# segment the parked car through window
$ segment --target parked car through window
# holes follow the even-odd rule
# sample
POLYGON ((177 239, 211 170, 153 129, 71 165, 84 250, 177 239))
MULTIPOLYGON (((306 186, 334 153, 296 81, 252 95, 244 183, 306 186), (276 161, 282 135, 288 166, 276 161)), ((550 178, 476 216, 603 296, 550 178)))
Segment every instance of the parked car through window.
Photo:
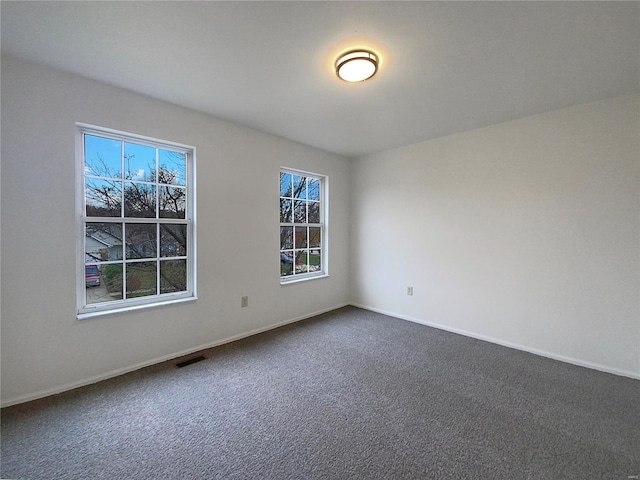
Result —
POLYGON ((86 265, 85 268, 85 283, 87 287, 96 286, 100 286, 100 273, 98 267, 94 265, 86 265))

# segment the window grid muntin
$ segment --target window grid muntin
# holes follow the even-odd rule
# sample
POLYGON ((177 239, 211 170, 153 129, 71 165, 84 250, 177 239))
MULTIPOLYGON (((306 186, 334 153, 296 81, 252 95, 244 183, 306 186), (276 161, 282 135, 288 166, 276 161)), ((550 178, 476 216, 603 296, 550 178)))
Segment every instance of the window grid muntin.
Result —
POLYGON ((195 239, 192 213, 195 203, 194 177, 195 173, 194 156, 195 148, 154 140, 148 140, 128 133, 104 131, 97 127, 88 127, 78 124, 80 135, 82 167, 81 182, 81 197, 82 259, 81 263, 83 273, 86 266, 122 265, 122 299, 92 303, 88 303, 85 281, 81 280, 82 287, 81 302, 78 310, 80 314, 93 312, 118 310, 131 306, 159 304, 170 298, 195 298, 195 239), (86 258, 86 232, 88 223, 113 223, 122 225, 122 259, 90 262, 86 258), (114 140, 120 142, 121 177, 87 174, 86 143, 86 135, 114 140), (120 216, 87 216, 87 179, 113 180, 120 183, 120 216), (147 146, 155 149, 155 181, 129 179, 124 167, 125 144, 147 146), (125 217, 125 190, 124 186, 128 181, 155 186, 155 217, 125 217), (155 256, 126 259, 126 224, 156 224, 155 256), (155 262, 155 294, 138 297, 127 298, 127 283, 126 274, 128 265, 155 262), (161 225, 183 225, 186 230, 185 249, 187 255, 163 256, 161 249, 161 225), (181 178, 183 184, 174 184, 160 181, 159 165, 160 150, 177 153, 182 156, 184 161, 183 172, 181 178), (163 262, 185 261, 185 289, 174 292, 162 293, 161 280, 161 269, 163 262), (161 217, 160 208, 160 191, 162 187, 178 188, 184 190, 184 218, 161 217))

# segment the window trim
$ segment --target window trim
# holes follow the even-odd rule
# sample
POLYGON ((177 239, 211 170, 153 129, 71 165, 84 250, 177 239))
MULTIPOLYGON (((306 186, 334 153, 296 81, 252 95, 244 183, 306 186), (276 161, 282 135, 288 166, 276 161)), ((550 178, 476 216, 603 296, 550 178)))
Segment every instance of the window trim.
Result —
MULTIPOLYGON (((76 318, 80 320, 106 315, 197 300, 197 282, 196 187, 196 148, 192 146, 127 132, 78 122, 76 126, 75 146, 76 168, 75 188, 76 234, 76 297, 77 301, 76 318), (182 224, 186 222, 188 235, 186 260, 187 266, 187 290, 183 292, 157 293, 156 295, 86 305, 85 264, 85 224, 104 221, 104 217, 91 217, 85 215, 85 180, 84 135, 90 135, 159 148, 164 148, 183 153, 187 156, 185 176, 186 194, 186 212, 185 219, 180 219, 136 218, 134 223, 148 223, 156 225, 173 223, 182 224)), ((107 223, 118 223, 113 219, 122 219, 122 217, 108 217, 107 223)))
MULTIPOLYGON (((298 169, 289 167, 280 167, 278 177, 278 192, 280 192, 280 174, 283 173, 300 176, 311 177, 320 181, 320 212, 321 244, 320 248, 321 254, 321 267, 320 271, 287 276, 280 276, 280 285, 283 286, 321 278, 329 277, 329 269, 328 271, 329 260, 329 179, 328 175, 298 169)), ((278 227, 279 232, 283 222, 279 222, 278 227)), ((278 243, 280 253, 281 249, 280 240, 278 243)), ((277 196, 280 200, 280 195, 277 196)), ((280 205, 277 209, 280 210, 280 205)))

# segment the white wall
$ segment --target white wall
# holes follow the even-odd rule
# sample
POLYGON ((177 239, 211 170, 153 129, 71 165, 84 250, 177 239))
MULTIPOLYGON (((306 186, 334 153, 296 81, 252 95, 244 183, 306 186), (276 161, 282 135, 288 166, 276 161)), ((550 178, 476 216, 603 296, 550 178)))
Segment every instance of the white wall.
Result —
POLYGON ((85 79, 10 58, 2 59, 2 403, 7 404, 52 392, 162 358, 345 304, 349 299, 348 255, 349 227, 349 164, 344 158, 244 128, 211 117, 85 79), (75 317, 75 283, 74 150, 75 122, 82 122, 192 145, 197 147, 198 257, 198 301, 193 303, 79 321, 75 317), (278 181, 280 165, 329 175, 330 181, 330 277, 281 287, 279 283, 278 181), (240 308, 240 297, 249 295, 249 308, 240 308))
POLYGON ((640 162, 640 96, 632 96, 573 107, 360 158, 352 166, 352 298, 354 303, 401 317, 617 373, 640 378, 640 233, 639 222, 640 162), (414 296, 406 295, 406 286, 414 286, 414 296))

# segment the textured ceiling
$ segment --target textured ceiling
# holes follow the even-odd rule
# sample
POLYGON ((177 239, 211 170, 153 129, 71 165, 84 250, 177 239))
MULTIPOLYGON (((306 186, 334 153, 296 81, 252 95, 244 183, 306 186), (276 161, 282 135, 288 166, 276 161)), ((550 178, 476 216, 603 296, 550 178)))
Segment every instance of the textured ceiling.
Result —
POLYGON ((155 97, 295 141, 351 157, 452 134, 579 103, 640 92, 640 3, 634 2, 226 2, 1 2, 1 43, 3 52, 155 97), (378 75, 365 83, 351 84, 339 81, 331 67, 338 54, 353 46, 372 46, 382 57, 378 75))

